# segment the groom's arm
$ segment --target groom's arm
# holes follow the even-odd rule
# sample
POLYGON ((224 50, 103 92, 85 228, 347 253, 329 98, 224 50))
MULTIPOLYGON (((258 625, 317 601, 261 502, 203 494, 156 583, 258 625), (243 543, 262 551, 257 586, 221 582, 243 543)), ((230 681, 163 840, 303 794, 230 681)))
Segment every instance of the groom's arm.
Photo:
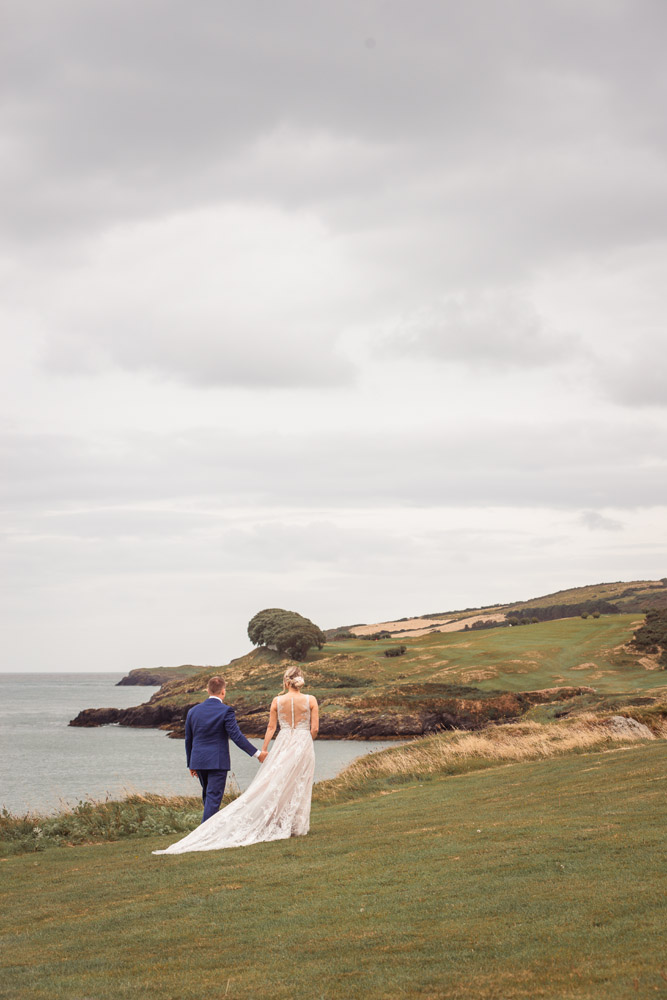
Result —
POLYGON ((189 711, 186 718, 185 731, 185 745, 187 765, 189 769, 193 739, 193 733, 190 713, 189 711))
POLYGON ((261 751, 254 747, 246 737, 241 732, 235 717, 234 711, 229 707, 224 722, 229 738, 242 750, 253 757, 260 757, 261 751))

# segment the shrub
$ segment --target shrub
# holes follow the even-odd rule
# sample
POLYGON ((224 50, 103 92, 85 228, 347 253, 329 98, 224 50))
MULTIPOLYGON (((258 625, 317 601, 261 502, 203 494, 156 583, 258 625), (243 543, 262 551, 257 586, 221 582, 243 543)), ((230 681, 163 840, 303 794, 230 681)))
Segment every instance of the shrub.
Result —
POLYGON ((384 650, 385 657, 397 657, 405 654, 407 646, 403 645, 394 646, 388 647, 384 650))
POLYGON ((469 628, 472 630, 482 630, 503 627, 507 624, 505 621, 496 621, 492 619, 482 620, 481 619, 472 623, 472 626, 465 625, 465 631, 469 628))

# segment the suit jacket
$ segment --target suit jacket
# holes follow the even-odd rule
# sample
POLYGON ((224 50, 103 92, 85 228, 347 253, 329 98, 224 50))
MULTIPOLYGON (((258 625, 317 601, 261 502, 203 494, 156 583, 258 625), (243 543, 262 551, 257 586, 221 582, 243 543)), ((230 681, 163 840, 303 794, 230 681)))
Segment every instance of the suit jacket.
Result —
POLYGON ((257 755, 257 749, 244 737, 239 728, 233 710, 213 696, 208 699, 190 709, 186 717, 185 740, 187 766, 193 770, 206 769, 215 769, 230 770, 229 739, 251 756, 257 755))

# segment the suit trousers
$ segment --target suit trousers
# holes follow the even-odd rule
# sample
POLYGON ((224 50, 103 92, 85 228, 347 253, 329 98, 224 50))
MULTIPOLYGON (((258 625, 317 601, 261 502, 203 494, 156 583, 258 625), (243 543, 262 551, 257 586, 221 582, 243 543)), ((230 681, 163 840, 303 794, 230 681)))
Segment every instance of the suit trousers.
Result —
POLYGON ((213 815, 218 812, 224 792, 228 773, 228 770, 212 769, 197 769, 197 775, 202 787, 202 797, 204 808, 202 822, 203 823, 213 815))

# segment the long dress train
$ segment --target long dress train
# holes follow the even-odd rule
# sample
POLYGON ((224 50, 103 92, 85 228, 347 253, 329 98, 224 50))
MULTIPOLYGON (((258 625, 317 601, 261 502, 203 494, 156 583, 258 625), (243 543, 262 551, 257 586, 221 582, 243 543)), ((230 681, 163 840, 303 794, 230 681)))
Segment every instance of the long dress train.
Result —
POLYGON ((310 733, 310 696, 306 696, 306 706, 298 705, 295 710, 294 698, 288 694, 277 699, 280 729, 272 749, 250 785, 244 793, 181 840, 162 851, 154 851, 153 854, 174 854, 246 846, 255 843, 306 835, 309 829, 311 801, 315 759, 312 737, 310 733))

